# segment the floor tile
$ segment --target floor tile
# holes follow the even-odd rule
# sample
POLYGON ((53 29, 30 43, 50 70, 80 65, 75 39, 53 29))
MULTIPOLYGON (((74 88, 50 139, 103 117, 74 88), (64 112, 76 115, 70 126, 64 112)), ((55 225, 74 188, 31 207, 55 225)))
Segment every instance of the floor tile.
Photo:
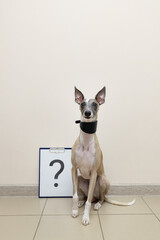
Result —
POLYGON ((114 205, 104 202, 100 210, 99 209, 99 214, 138 214, 147 214, 152 213, 150 209, 147 206, 141 197, 137 196, 109 196, 108 198, 123 202, 128 202, 134 200, 132 199, 136 199, 136 201, 134 205, 130 206, 118 206, 114 205))
POLYGON ((154 195, 156 196, 143 196, 144 201, 145 201, 152 210, 154 213, 160 213, 160 196, 154 195))
POLYGON ((160 222, 160 214, 156 214, 156 215, 160 222))
POLYGON ((90 240, 88 239, 97 240, 103 240, 98 217, 97 215, 91 215, 91 224, 87 226, 83 226, 81 222, 81 216, 80 216, 76 218, 75 219, 70 216, 64 215, 66 216, 62 216, 58 215, 60 216, 43 216, 40 223, 35 239, 36 240, 45 240, 43 239, 52 240, 54 239, 59 240, 67 239, 72 240, 90 240))
POLYGON ((0 239, 5 240, 33 240, 34 235, 36 231, 40 217, 40 216, 0 216, 0 239))
POLYGON ((159 240, 160 238, 160 223, 154 215, 100 215, 100 218, 104 235, 105 240, 134 240, 159 240))
POLYGON ((0 215, 40 215, 42 212, 46 199, 42 199, 31 197, 2 197, 4 198, 0 198, 0 215))
MULTIPOLYGON (((72 198, 51 198, 47 199, 47 201, 44 211, 43 215, 62 215, 60 214, 64 215, 67 214, 71 215, 72 205, 72 198)), ((81 208, 79 208, 79 214, 83 214, 84 210, 84 206, 81 208)), ((98 212, 93 210, 93 206, 92 204, 91 214, 98 214, 96 213, 98 212)))

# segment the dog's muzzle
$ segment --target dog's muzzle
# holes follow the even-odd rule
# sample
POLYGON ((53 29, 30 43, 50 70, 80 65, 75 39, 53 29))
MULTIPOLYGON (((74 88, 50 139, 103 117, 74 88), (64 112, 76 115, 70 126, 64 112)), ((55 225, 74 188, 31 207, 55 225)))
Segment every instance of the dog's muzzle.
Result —
POLYGON ((97 128, 97 121, 89 122, 82 122, 79 120, 75 121, 76 124, 80 123, 80 127, 83 132, 90 134, 94 134, 96 132, 97 128))

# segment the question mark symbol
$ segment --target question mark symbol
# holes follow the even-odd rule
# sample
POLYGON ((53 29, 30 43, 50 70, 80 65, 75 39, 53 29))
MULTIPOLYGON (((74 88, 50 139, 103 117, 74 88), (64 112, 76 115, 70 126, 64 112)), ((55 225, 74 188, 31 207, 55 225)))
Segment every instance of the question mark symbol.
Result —
MULTIPOLYGON (((51 161, 49 165, 49 166, 53 166, 55 163, 59 163, 61 167, 60 169, 55 175, 54 179, 58 179, 58 177, 62 172, 64 169, 64 164, 61 160, 57 159, 52 161, 51 161)), ((57 187, 58 187, 58 183, 55 183, 54 186, 57 187)))

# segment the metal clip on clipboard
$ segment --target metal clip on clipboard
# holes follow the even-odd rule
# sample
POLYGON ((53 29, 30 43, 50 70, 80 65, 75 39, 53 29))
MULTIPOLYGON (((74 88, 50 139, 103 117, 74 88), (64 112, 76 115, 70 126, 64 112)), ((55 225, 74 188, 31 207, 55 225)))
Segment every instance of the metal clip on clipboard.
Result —
POLYGON ((65 152, 65 148, 61 147, 51 147, 49 151, 52 153, 58 153, 56 154, 60 153, 64 153, 65 152))

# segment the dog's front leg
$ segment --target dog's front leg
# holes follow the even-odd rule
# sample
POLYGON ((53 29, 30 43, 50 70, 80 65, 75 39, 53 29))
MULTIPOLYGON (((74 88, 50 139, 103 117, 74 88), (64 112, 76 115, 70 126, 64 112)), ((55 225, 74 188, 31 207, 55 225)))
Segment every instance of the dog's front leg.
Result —
POLYGON ((74 218, 78 216, 78 200, 79 202, 77 190, 78 182, 78 178, 76 166, 75 168, 73 165, 72 170, 72 174, 73 190, 73 198, 72 213, 72 217, 74 217, 74 218))
POLYGON ((97 172, 95 171, 93 171, 91 175, 89 187, 88 196, 85 206, 85 208, 82 220, 82 224, 84 225, 88 225, 90 223, 90 219, 89 214, 90 216, 91 203, 93 195, 93 192, 95 187, 97 176, 97 172))

